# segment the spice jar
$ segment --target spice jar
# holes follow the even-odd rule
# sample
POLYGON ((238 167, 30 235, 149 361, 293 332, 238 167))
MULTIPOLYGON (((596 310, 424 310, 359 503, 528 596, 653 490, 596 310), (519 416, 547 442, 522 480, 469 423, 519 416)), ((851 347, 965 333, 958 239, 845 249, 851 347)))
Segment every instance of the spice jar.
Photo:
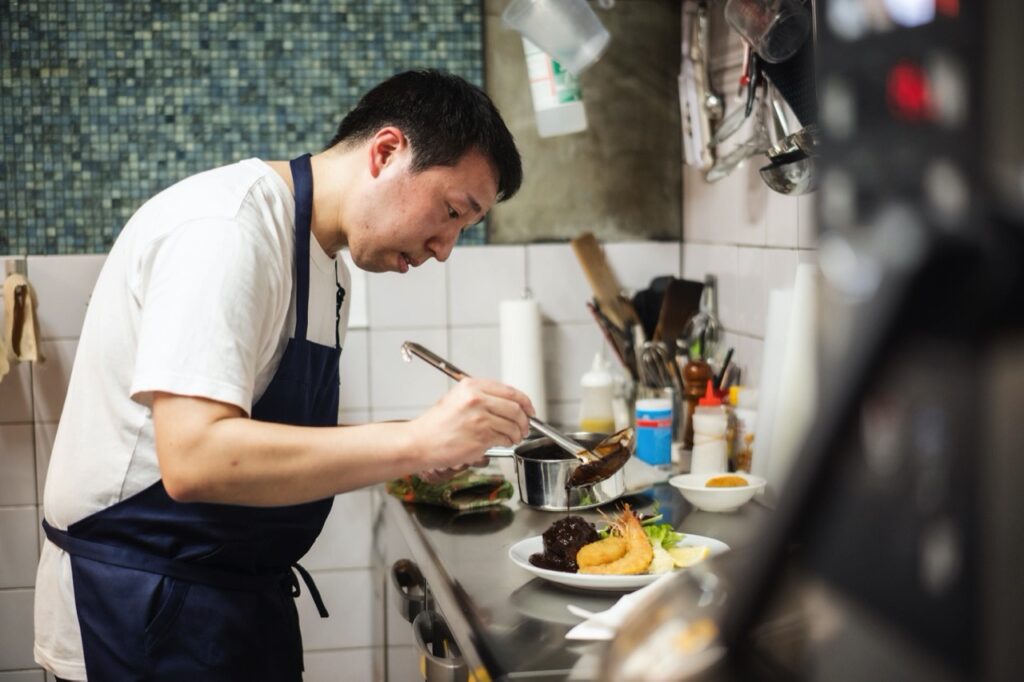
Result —
POLYGON ((713 373, 709 364, 701 359, 692 359, 683 367, 683 380, 685 388, 685 422, 683 442, 683 448, 689 450, 693 449, 693 415, 699 401, 704 395, 707 382, 712 379, 713 373))

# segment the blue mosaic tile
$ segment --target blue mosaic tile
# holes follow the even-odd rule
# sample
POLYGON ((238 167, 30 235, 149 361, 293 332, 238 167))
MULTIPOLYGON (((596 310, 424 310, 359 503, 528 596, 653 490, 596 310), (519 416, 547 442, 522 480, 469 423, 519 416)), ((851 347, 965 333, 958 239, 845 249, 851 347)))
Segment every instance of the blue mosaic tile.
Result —
MULTIPOLYGON (((412 67, 442 68, 483 85, 482 0, 334 0, 221 2, 216 0, 96 3, 91 0, 8 0, 0 11, 0 249, 0 254, 105 253, 138 205, 163 188, 193 173, 248 157, 286 158, 324 147, 343 116, 363 92, 394 73, 412 67)), ((487 238, 485 224, 466 230, 460 243, 483 244, 487 238)))

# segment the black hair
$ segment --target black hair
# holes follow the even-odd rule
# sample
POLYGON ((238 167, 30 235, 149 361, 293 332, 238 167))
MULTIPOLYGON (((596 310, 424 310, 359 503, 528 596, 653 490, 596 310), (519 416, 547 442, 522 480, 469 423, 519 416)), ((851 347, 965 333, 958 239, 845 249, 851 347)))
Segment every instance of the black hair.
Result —
POLYGON ((433 166, 453 166, 469 151, 475 148, 488 157, 496 169, 498 177, 498 201, 509 200, 518 190, 522 182, 521 159, 511 134, 493 103, 484 91, 456 75, 431 69, 421 69, 396 74, 367 92, 341 122, 328 148, 342 142, 358 143, 366 140, 382 128, 390 125, 399 128, 410 142, 412 153, 412 170, 417 173, 433 166))

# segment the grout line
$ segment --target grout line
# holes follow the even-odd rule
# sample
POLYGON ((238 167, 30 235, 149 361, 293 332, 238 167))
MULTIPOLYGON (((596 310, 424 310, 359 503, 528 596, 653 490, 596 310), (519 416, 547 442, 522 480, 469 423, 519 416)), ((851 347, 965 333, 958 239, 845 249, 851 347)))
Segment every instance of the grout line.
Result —
POLYGON ((713 246, 736 247, 767 250, 778 251, 801 251, 818 252, 817 247, 810 246, 806 247, 770 245, 764 244, 754 244, 734 242, 718 242, 698 240, 692 240, 684 242, 683 246, 690 245, 713 246))
MULTIPOLYGON (((33 463, 33 495, 36 499, 36 505, 38 512, 42 512, 42 499, 40 499, 40 493, 41 483, 39 479, 39 472, 40 468, 39 455, 37 443, 37 430, 39 425, 47 422, 37 423, 35 408, 35 364, 30 365, 30 378, 29 391, 31 399, 33 425, 31 437, 32 441, 33 463)), ((42 548, 37 537, 37 553, 41 553, 42 548)), ((40 522, 37 517, 37 524, 40 522)), ((70 373, 68 381, 70 383, 70 373)))
POLYGON ((355 566, 353 567, 321 568, 315 569, 309 569, 310 574, 328 574, 372 571, 376 568, 373 566, 355 566))

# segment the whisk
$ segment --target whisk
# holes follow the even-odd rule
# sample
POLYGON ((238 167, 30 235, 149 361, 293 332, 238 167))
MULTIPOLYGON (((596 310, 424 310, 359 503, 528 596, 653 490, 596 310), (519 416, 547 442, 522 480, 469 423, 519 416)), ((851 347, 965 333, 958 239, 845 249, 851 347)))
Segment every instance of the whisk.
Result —
POLYGON ((682 381, 673 354, 665 343, 658 341, 644 341, 640 347, 638 367, 639 380, 645 386, 651 388, 673 388, 681 395, 682 381))

